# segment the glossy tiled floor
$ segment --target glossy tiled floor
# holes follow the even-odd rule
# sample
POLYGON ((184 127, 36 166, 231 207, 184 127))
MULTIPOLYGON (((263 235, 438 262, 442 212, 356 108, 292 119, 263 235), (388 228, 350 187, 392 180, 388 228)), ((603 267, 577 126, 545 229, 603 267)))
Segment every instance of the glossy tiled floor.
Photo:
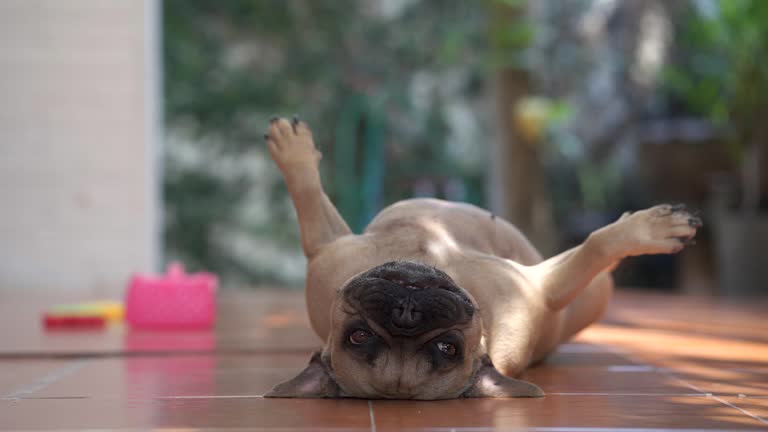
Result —
POLYGON ((726 304, 704 299, 673 297, 622 292, 617 295, 604 321, 581 334, 543 365, 528 371, 524 378, 539 384, 548 394, 540 399, 459 400, 432 402, 340 400, 274 400, 260 397, 275 384, 292 376, 306 364, 309 353, 320 345, 307 325, 301 292, 230 293, 221 299, 221 318, 216 332, 139 333, 116 327, 90 332, 45 332, 37 322, 41 302, 0 299, 0 428, 4 430, 172 429, 269 430, 281 431, 301 429, 382 431, 399 430, 485 431, 489 430, 578 431, 745 430, 768 428, 768 321, 764 302, 726 304))

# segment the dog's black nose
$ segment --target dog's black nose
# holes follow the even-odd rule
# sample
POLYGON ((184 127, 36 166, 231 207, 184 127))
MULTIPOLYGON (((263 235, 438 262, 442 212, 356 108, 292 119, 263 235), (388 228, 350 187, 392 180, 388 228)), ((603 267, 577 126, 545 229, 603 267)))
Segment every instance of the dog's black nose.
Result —
POLYGON ((393 326, 400 329, 406 330, 410 330, 415 328, 421 324, 423 313, 419 310, 418 310, 411 297, 393 308, 391 317, 393 326))

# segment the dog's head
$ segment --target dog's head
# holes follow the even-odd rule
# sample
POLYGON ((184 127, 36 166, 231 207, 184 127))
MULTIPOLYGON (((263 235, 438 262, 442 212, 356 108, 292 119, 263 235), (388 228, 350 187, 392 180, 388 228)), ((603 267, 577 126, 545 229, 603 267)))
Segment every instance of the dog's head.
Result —
POLYGON ((324 350, 313 355, 308 367, 294 378, 275 387, 266 397, 311 397, 318 398, 351 397, 375 399, 445 399, 461 397, 519 397, 540 396, 544 393, 535 385, 503 376, 492 365, 481 342, 483 330, 477 306, 471 296, 442 271, 419 263, 400 261, 381 265, 351 278, 338 293, 331 310, 331 331, 324 350))

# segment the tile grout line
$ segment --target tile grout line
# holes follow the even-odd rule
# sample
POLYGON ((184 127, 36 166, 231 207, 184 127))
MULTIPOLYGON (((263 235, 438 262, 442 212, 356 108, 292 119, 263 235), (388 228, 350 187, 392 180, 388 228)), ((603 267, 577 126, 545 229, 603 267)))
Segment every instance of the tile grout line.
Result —
POLYGON ((376 432, 375 416, 374 414, 372 402, 373 401, 369 400, 368 403, 370 421, 371 429, 370 427, 371 432, 376 432))
MULTIPOLYGON (((657 370, 656 371, 683 384, 684 385, 731 408, 735 409, 748 416, 764 424, 768 424, 768 420, 765 419, 757 415, 746 409, 739 407, 724 400, 710 392, 705 392, 697 386, 677 376, 668 368, 653 367, 657 370)), ((615 354, 623 356, 628 360, 637 363, 632 357, 633 357, 628 351, 614 348, 616 347, 609 346, 609 347, 615 354)))
POLYGON ((744 409, 733 404, 714 395, 710 396, 716 400, 730 407, 740 411, 745 414, 767 425, 768 425, 768 421, 760 416, 753 413, 748 410, 744 409))
POLYGON ((768 424, 767 420, 755 414, 750 411, 737 406, 726 401, 710 392, 705 392, 697 386, 677 376, 667 368, 662 369, 657 367, 658 372, 683 384, 694 390, 704 393, 708 397, 713 399, 727 406, 737 410, 750 417, 764 424, 768 424))
POLYGON ((76 372, 85 366, 91 360, 84 359, 74 361, 67 365, 63 366, 32 382, 19 388, 16 390, 1 397, 0 400, 19 400, 39 391, 56 382, 76 372))

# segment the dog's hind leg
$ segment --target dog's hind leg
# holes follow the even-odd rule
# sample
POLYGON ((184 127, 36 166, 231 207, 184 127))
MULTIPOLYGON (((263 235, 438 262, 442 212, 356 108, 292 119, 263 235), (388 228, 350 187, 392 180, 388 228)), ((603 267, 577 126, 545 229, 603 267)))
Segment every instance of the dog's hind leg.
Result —
POLYGON ((679 252, 695 235, 698 228, 702 225, 700 219, 691 215, 681 206, 660 205, 652 208, 625 215, 615 222, 592 233, 583 244, 534 266, 528 267, 532 279, 542 292, 546 305, 552 310, 561 310, 572 302, 600 273, 611 271, 621 259, 629 256, 649 254, 665 254, 679 252))
POLYGON ((321 247, 341 237, 352 234, 350 229, 322 188, 318 166, 322 156, 315 146, 311 132, 308 126, 294 117, 292 121, 282 118, 271 119, 269 133, 265 136, 270 153, 281 171, 296 210, 300 227, 302 245, 306 258, 312 258, 321 247))

